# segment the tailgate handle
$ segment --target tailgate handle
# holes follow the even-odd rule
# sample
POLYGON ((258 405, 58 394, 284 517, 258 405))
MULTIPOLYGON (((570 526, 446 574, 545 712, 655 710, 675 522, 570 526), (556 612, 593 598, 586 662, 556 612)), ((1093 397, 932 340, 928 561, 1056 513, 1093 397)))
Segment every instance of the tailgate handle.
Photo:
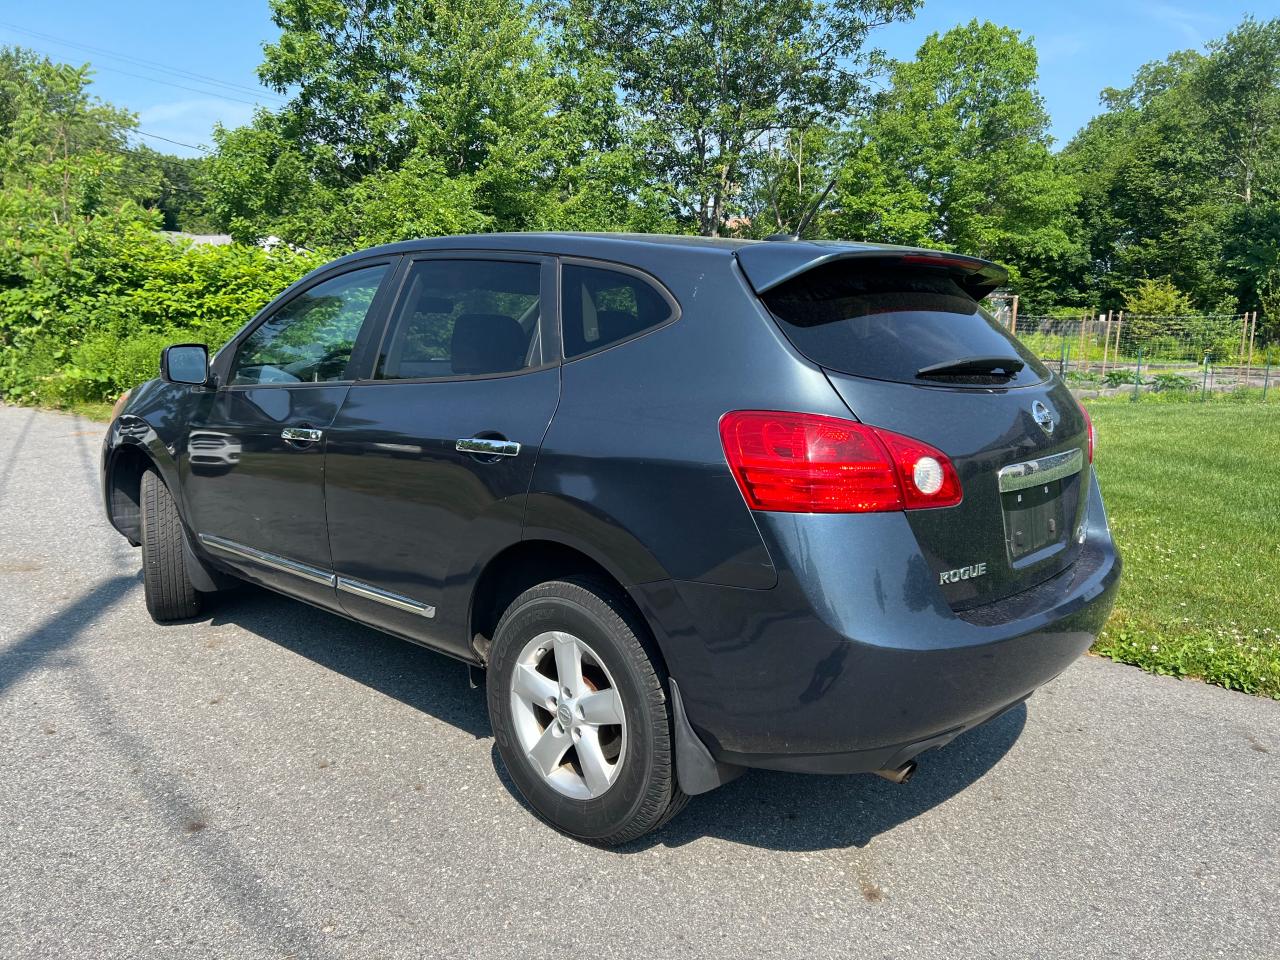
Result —
POLYGON ((999 492, 1003 493, 1016 491, 1062 479, 1080 472, 1083 467, 1083 450, 1077 448, 1034 460, 1009 465, 1000 469, 998 473, 999 492))

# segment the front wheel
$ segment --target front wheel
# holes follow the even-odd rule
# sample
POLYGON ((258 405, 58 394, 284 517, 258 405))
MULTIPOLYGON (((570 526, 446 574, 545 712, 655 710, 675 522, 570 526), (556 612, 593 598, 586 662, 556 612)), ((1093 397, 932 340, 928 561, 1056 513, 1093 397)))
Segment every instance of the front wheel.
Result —
POLYGON ((518 789, 539 817, 571 836, 605 846, 625 843, 660 827, 688 801, 675 780, 671 713, 658 658, 646 650, 644 630, 622 598, 606 586, 586 579, 571 578, 539 584, 518 596, 500 620, 491 646, 487 690, 489 711, 498 750, 518 789))
POLYGON ((148 612, 158 624, 197 616, 202 606, 202 596, 193 585, 187 571, 184 530, 173 498, 165 484, 153 470, 146 470, 141 478, 141 529, 144 594, 148 612))

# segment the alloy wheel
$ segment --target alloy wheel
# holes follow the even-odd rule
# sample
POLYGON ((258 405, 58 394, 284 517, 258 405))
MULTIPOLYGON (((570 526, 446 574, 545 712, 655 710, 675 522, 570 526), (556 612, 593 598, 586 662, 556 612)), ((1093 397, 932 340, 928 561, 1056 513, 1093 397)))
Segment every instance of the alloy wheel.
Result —
POLYGON ((597 799, 614 784, 625 756, 627 736, 626 723, 619 689, 601 659, 584 640, 566 632, 552 631, 534 636, 520 652, 510 683, 510 702, 516 736, 529 762, 551 787, 569 797, 581 800, 597 799))

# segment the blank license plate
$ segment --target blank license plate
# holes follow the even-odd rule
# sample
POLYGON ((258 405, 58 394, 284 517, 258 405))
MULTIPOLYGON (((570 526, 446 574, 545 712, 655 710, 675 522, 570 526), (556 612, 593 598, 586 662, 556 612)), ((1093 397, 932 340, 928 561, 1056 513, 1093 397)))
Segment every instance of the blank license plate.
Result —
POLYGON ((1065 526, 1062 497, 1062 480, 1054 481, 1002 494, 1006 535, 1011 560, 1016 560, 1064 540, 1065 526))

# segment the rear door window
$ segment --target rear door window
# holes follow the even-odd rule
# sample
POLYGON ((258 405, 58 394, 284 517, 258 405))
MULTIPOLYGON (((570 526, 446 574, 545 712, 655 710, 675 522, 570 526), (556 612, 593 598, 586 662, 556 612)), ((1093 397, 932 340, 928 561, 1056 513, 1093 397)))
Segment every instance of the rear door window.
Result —
POLYGON ((814 363, 838 372, 875 379, 936 385, 1021 386, 1043 382, 1050 374, 1035 356, 1012 336, 948 275, 937 269, 839 262, 813 269, 764 294, 763 300, 795 347, 814 363), (947 368, 963 361, 990 361, 1004 358, 1020 361, 1023 367, 1015 373, 987 362, 947 368))
POLYGON ((540 264, 533 262, 447 258, 414 262, 407 277, 379 368, 378 379, 426 379, 503 374, 537 366, 542 362, 539 332, 540 304, 540 264))

